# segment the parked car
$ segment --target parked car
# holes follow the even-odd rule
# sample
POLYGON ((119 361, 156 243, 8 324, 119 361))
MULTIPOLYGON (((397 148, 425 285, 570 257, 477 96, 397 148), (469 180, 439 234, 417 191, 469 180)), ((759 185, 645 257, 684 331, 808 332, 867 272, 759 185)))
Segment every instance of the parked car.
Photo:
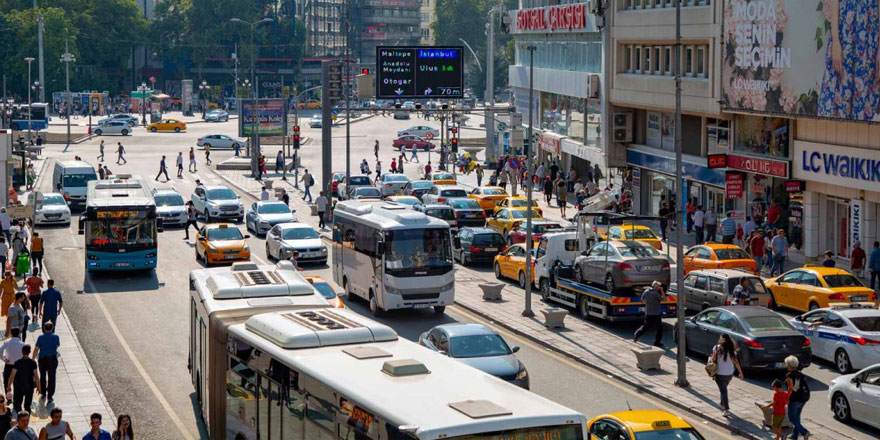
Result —
POLYGON ((457 222, 453 208, 444 204, 429 204, 421 203, 413 206, 413 209, 426 215, 446 221, 453 229, 457 227, 457 222))
POLYGON ((409 110, 411 110, 415 109, 415 102, 413 101, 406 101, 402 104, 401 108, 409 110))
POLYGON ((406 135, 398 138, 393 141, 393 147, 403 153, 403 151, 412 151, 414 148, 420 151, 427 151, 436 147, 434 144, 421 137, 410 135, 406 135))
POLYGON ((162 219, 165 226, 173 224, 180 225, 185 225, 187 220, 185 200, 175 189, 171 188, 163 189, 157 188, 152 191, 158 216, 162 219))
POLYGON ((227 187, 220 185, 199 185, 194 190, 191 196, 193 207, 198 213, 202 214, 206 222, 209 223, 218 218, 229 219, 234 219, 239 222, 243 220, 244 214, 244 208, 237 194, 227 187))
POLYGON ((366 199, 381 200, 382 198, 382 194, 379 189, 375 187, 370 186, 368 187, 361 187, 355 188, 351 194, 351 199, 354 200, 368 200, 366 199))
POLYGON ((829 306, 831 303, 850 302, 870 302, 877 306, 877 295, 871 288, 864 286, 861 281, 850 273, 842 269, 808 265, 800 268, 791 270, 777 277, 766 280, 765 284, 771 295, 771 308, 784 307, 803 312, 829 306))
POLYGON ((43 193, 41 201, 33 202, 30 197, 28 204, 35 204, 34 221, 35 225, 58 224, 69 225, 71 221, 71 213, 67 203, 62 194, 58 193, 43 193))
POLYGON ((430 204, 445 203, 447 199, 456 198, 467 198, 467 193, 465 189, 461 187, 449 185, 435 185, 425 194, 421 198, 424 204, 430 204))
POLYGON ((386 202, 407 206, 411 207, 417 204, 421 203, 419 199, 413 196, 399 195, 390 196, 385 198, 386 202))
POLYGON ((100 125, 110 121, 119 121, 126 122, 129 126, 134 127, 140 123, 139 117, 133 115, 125 114, 117 114, 111 116, 108 118, 104 118, 97 121, 97 124, 100 125))
POLYGON ((764 307, 741 306, 710 307, 685 321, 685 336, 687 349, 706 356, 710 355, 721 334, 728 334, 739 349, 738 354, 739 361, 743 369, 785 369, 784 359, 791 355, 798 357, 800 367, 805 368, 811 364, 811 341, 799 332, 782 316, 764 307))
POLYGON ((341 200, 345 200, 350 198, 352 193, 356 188, 363 187, 372 187, 373 185, 372 181, 368 175, 349 175, 349 182, 345 181, 344 177, 337 187, 337 191, 341 200))
POLYGON ((213 149, 235 149, 237 145, 239 148, 243 148, 244 144, 243 140, 238 139, 222 134, 215 134, 197 138, 197 147, 207 147, 213 149))
MULTIPOLYGON (((548 233, 565 231, 565 227, 559 222, 553 220, 541 219, 533 219, 532 224, 532 236, 533 242, 539 242, 544 234, 548 233)), ((527 235, 527 222, 523 221, 516 227, 508 233, 506 238, 507 244, 525 243, 527 235)))
POLYGON ((421 200, 423 195, 430 191, 434 187, 434 183, 426 180, 413 180, 406 184, 401 194, 415 196, 421 200))
POLYGON ((403 189, 409 181, 409 179, 405 174, 391 173, 384 173, 381 177, 378 183, 378 186, 383 196, 392 196, 401 193, 403 189))
POLYGON ((880 430, 880 364, 875 364, 853 374, 840 376, 830 381, 828 394, 830 406, 835 418, 844 422, 850 422, 854 420, 867 424, 880 430))
POLYGON ((172 131, 178 133, 187 129, 186 124, 180 121, 172 119, 167 119, 157 122, 153 123, 146 126, 146 129, 151 132, 164 131, 172 131))
POLYGON ((458 228, 467 226, 478 227, 484 227, 486 222, 486 217, 484 212, 477 201, 469 198, 449 198, 444 203, 450 206, 454 209, 458 228))
POLYGON ((747 254, 743 249, 738 246, 730 244, 710 243, 691 247, 684 255, 684 273, 686 274, 693 270, 702 269, 732 269, 752 273, 759 276, 756 261, 747 254))
POLYGON ((130 135, 132 127, 125 120, 111 120, 100 124, 94 128, 94 134, 98 136, 113 134, 118 134, 124 136, 130 135))
POLYGON ((204 119, 207 122, 224 122, 229 120, 229 113, 223 110, 219 109, 215 109, 206 113, 204 119))
POLYGON ((346 307, 341 297, 341 290, 335 284, 316 275, 306 275, 305 278, 334 308, 344 308, 346 307))
POLYGON ((310 128, 322 128, 322 115, 320 114, 314 114, 310 119, 309 124, 310 128))
POLYGON ((397 136, 401 137, 410 135, 415 136, 422 138, 426 138, 430 132, 433 138, 439 138, 440 134, 439 130, 435 128, 427 126, 414 126, 397 132, 397 136))
POLYGON ((489 214, 494 212, 497 202, 508 197, 508 195, 503 188, 495 186, 483 186, 481 187, 477 187, 472 189, 468 196, 478 201, 483 209, 489 214))
POLYGON ((328 256, 328 249, 321 239, 319 233, 311 226, 303 223, 289 222, 275 225, 267 232, 265 247, 267 257, 271 259, 282 260, 290 259, 294 251, 298 252, 297 264, 310 263, 326 264, 328 256))
POLYGON ((510 347, 498 333, 490 327, 483 324, 473 323, 440 324, 419 336, 419 344, 432 350, 448 356, 477 369, 525 389, 529 389, 529 376, 525 366, 514 354, 520 350, 517 346, 510 347))
POLYGON ((477 228, 469 227, 464 227, 459 230, 453 238, 453 258, 461 262, 462 265, 466 265, 476 262, 491 262, 505 247, 504 239, 499 233, 491 229, 481 227, 477 228))
POLYGON ((608 291, 613 293, 621 289, 633 289, 644 286, 649 286, 655 281, 660 281, 664 287, 668 287, 670 282, 670 265, 667 259, 650 246, 634 240, 611 240, 598 243, 575 260, 574 271, 575 280, 579 282, 597 284, 602 286, 608 291))
POLYGON ((854 369, 859 369, 880 363, 880 310, 869 306, 856 303, 836 305, 828 308, 822 308, 797 316, 790 321, 791 325, 811 340, 813 356, 832 362, 841 374, 848 374, 854 369))
MULTIPOLYGON (((495 275, 497 279, 507 278, 517 280, 520 287, 525 289, 526 285, 525 269, 526 253, 526 247, 522 244, 517 244, 509 246, 495 257, 493 267, 495 275)), ((532 266, 530 282, 534 283, 535 250, 533 247, 532 251, 531 266, 532 266)))
POLYGON ((247 230, 252 231, 257 235, 265 235, 275 224, 297 222, 297 218, 294 212, 284 203, 280 201, 265 200, 252 203, 245 216, 245 222, 247 230))
POLYGON ((744 289, 749 293, 750 301, 748 305, 769 306, 770 296, 760 277, 742 271, 727 269, 713 269, 711 270, 695 270, 686 275, 683 283, 673 283, 669 290, 678 292, 681 287, 685 299, 684 303, 687 310, 700 311, 713 307, 733 305, 734 301, 733 292, 736 286, 743 284, 744 289))

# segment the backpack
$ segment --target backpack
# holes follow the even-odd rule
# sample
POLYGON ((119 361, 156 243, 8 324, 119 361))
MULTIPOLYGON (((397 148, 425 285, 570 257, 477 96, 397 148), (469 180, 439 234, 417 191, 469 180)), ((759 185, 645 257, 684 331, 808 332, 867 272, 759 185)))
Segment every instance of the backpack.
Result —
POLYGON ((798 371, 789 375, 789 377, 793 383, 793 390, 789 399, 793 401, 806 402, 810 400, 810 391, 807 379, 802 373, 798 371))
POLYGON ((309 186, 313 186, 315 183, 313 176, 310 175, 309 182, 309 186))

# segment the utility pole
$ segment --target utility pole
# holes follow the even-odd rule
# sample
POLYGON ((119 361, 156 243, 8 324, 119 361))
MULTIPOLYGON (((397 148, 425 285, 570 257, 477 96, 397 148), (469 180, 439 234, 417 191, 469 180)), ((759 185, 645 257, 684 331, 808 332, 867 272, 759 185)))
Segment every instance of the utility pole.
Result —
MULTIPOLYGON (((39 98, 40 102, 45 102, 45 96, 44 91, 45 87, 44 70, 44 45, 43 41, 44 25, 44 21, 41 12, 38 16, 38 60, 39 82, 42 86, 39 91, 39 98)), ((33 0, 33 8, 37 10, 37 0, 33 0)))
MULTIPOLYGON (((233 18, 229 21, 246 24, 250 27, 251 49, 251 78, 250 82, 253 88, 252 100, 253 104, 251 112, 252 120, 251 135, 252 133, 251 152, 251 168, 254 179, 259 175, 258 168, 258 163, 260 154, 258 130, 259 124, 255 122, 258 116, 257 105, 257 101, 256 96, 260 93, 256 83, 255 64, 256 56, 254 30, 257 25, 272 21, 269 17, 253 22, 248 22, 237 18, 233 18)), ((236 66, 237 64, 237 56, 236 58, 236 66)))
POLYGON ((240 117, 241 111, 240 106, 240 102, 238 90, 239 86, 238 69, 238 60, 237 41, 234 46, 234 51, 232 57, 234 60, 234 89, 235 103, 237 112, 240 117))
MULTIPOLYGON (((534 313, 531 308, 531 279, 533 272, 531 265, 532 261, 531 257, 533 244, 532 239, 532 190, 533 184, 527 185, 526 224, 526 234, 525 291, 525 307, 522 313, 523 317, 533 317, 534 313)), ((529 177, 533 176, 532 163, 531 143, 533 128, 533 101, 534 53, 536 49, 535 45, 531 44, 526 47, 529 52, 529 119, 528 132, 529 142, 525 148, 526 158, 526 165, 529 177)))
MULTIPOLYGON (((676 4, 675 51, 675 101, 676 105, 675 114, 675 129, 674 138, 675 150, 676 186, 680 195, 686 194, 683 184, 681 131, 682 109, 681 64, 681 0, 675 0, 676 4)), ((686 352, 684 290, 680 287, 677 293, 677 304, 676 315, 678 339, 677 352, 677 374, 676 385, 680 387, 688 387, 689 383, 686 376, 686 365, 687 359, 686 352)), ((676 229, 676 279, 680 286, 684 276, 683 267, 683 208, 686 202, 686 197, 677 196, 679 199, 674 208, 675 224, 680 225, 676 229)))
POLYGON ((32 101, 31 90, 33 85, 31 83, 32 63, 35 59, 32 57, 27 57, 23 59, 28 63, 28 82, 27 86, 28 100, 28 118, 27 137, 28 145, 30 145, 31 137, 31 107, 32 101))
POLYGON ((487 55, 486 81, 485 102, 489 104, 494 104, 494 35, 495 13, 498 6, 494 6, 489 12, 488 22, 486 23, 487 41, 487 55))
MULTIPOLYGON (((65 38, 65 53, 62 54, 61 61, 65 63, 67 104, 67 109, 66 116, 67 122, 66 127, 67 131, 65 151, 70 147, 71 136, 70 117, 70 109, 72 105, 71 98, 69 68, 71 62, 75 62, 75 56, 69 52, 68 38, 65 38)), ((91 104, 89 109, 91 114, 91 104)), ((91 124, 89 128, 91 131, 91 124)))
MULTIPOLYGON (((346 32, 346 47, 345 74, 348 79, 346 83, 348 87, 345 94, 346 120, 346 184, 348 187, 348 183, 350 176, 350 130, 351 114, 350 110, 351 102, 351 77, 350 60, 351 56, 350 43, 350 6, 346 0, 345 20, 346 32)), ((328 198, 328 200, 332 198, 332 184, 331 187, 331 192, 325 194, 328 198)))

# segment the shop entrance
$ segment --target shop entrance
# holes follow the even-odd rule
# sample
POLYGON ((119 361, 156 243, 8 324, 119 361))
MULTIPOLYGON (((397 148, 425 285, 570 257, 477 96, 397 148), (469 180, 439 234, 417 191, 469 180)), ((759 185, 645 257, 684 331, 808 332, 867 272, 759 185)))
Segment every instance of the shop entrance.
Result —
POLYGON ((827 249, 831 250, 837 256, 843 258, 848 258, 851 244, 849 241, 849 227, 850 209, 849 202, 841 199, 829 197, 826 200, 826 223, 828 230, 826 235, 827 239, 826 243, 827 249))

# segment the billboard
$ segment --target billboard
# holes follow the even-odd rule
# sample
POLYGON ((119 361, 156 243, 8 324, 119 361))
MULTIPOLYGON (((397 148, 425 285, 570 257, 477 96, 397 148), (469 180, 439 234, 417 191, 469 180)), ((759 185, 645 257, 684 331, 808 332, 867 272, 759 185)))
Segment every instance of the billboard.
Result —
POLYGON ((376 70, 377 99, 461 98, 463 94, 463 69, 464 65, 462 47, 444 47, 422 46, 401 47, 395 46, 377 46, 376 70))
POLYGON ((285 103, 285 99, 260 99, 256 100, 256 113, 254 110, 254 100, 241 100, 241 116, 239 119, 239 136, 244 137, 251 136, 253 127, 255 122, 260 125, 258 132, 260 137, 282 136, 284 132, 284 117, 286 113, 285 103), (255 121, 254 116, 255 113, 257 117, 255 121))
POLYGON ((722 69, 722 106, 726 109, 859 121, 880 122, 880 76, 876 74, 878 66, 878 2, 822 0, 729 0, 724 13, 724 43, 722 69))

